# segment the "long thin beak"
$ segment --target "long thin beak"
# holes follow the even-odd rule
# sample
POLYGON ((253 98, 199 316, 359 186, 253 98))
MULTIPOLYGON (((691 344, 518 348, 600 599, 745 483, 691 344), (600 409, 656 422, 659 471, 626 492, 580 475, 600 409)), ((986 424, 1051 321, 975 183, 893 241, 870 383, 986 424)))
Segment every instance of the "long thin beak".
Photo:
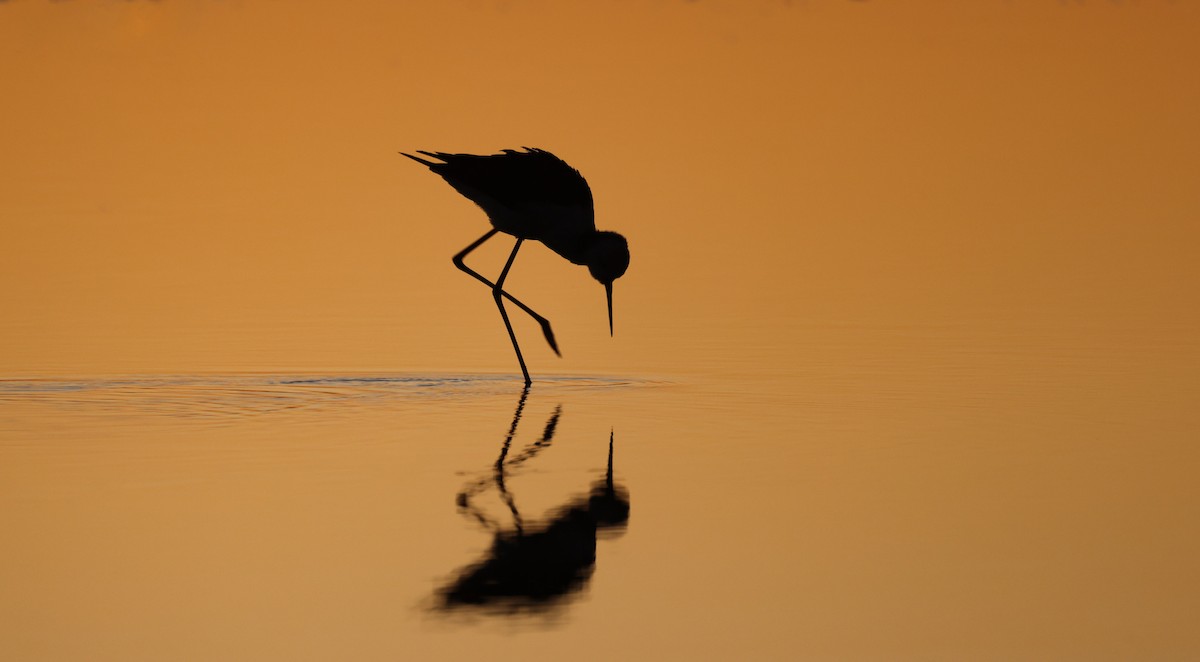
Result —
POLYGON ((610 338, 613 334, 613 324, 612 301, 612 281, 607 283, 605 283, 607 299, 608 314, 610 325, 610 338))

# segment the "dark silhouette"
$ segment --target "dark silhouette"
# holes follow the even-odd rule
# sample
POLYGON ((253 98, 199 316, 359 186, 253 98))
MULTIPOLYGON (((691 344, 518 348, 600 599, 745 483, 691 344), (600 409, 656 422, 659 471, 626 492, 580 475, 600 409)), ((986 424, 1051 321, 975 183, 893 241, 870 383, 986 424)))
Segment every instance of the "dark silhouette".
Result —
POLYGON ((565 603, 585 587, 593 572, 596 559, 596 543, 599 532, 621 533, 627 524, 630 508, 627 491, 613 480, 613 435, 610 431, 607 472, 604 479, 593 484, 586 496, 581 496, 556 509, 548 520, 536 524, 524 521, 505 480, 507 471, 528 461, 550 446, 561 414, 561 406, 557 408, 548 421, 541 437, 517 455, 509 457, 510 446, 528 395, 526 390, 521 397, 491 475, 467 485, 456 497, 460 512, 475 519, 493 533, 493 542, 484 558, 460 570, 452 581, 435 591, 434 610, 442 612, 466 609, 501 615, 547 613, 565 603), (513 528, 507 529, 473 505, 472 499, 492 485, 496 485, 513 518, 513 528))
POLYGON ((550 152, 523 147, 527 151, 505 150, 499 154, 485 156, 422 151, 417 153, 442 161, 437 162, 402 153, 440 175, 459 193, 476 203, 487 215, 494 228, 454 256, 453 262, 461 270, 490 287, 514 348, 527 386, 531 380, 502 299, 506 298, 537 321, 553 351, 561 356, 548 320, 504 290, 503 286, 521 244, 528 239, 540 241, 557 254, 575 264, 587 266, 592 276, 605 286, 611 335, 613 331, 612 312, 612 283, 626 272, 629 262, 627 239, 614 232, 598 231, 595 226, 592 194, 582 175, 550 152), (515 245, 495 284, 466 266, 463 259, 499 231, 516 237, 515 245))

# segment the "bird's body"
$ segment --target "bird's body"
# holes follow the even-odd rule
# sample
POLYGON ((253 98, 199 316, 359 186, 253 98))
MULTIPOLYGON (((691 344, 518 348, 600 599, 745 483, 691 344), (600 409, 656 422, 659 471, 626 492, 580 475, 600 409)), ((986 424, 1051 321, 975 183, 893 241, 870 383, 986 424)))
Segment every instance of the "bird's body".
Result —
POLYGON ((537 240, 572 263, 584 265, 586 240, 596 232, 591 191, 582 175, 551 153, 541 150, 522 151, 506 150, 500 154, 486 156, 423 152, 419 153, 439 159, 444 163, 435 163, 407 155, 419 161, 441 176, 457 191, 483 209, 495 229, 518 238, 537 240))
POLYGON ((581 174, 546 150, 525 148, 525 151, 507 150, 490 156, 421 151, 417 152, 438 161, 433 161, 409 154, 404 155, 424 165, 447 181, 455 190, 478 205, 487 215, 494 229, 455 256, 454 263, 462 270, 491 287, 516 352, 527 386, 532 383, 501 299, 505 297, 538 320, 551 347, 558 352, 548 321, 503 290, 503 283, 523 240, 536 240, 572 263, 588 267, 592 276, 605 285, 608 294, 610 329, 612 324, 611 290, 613 281, 623 275, 630 259, 627 244, 620 234, 596 230, 591 190, 581 174), (462 258, 499 231, 516 237, 517 242, 499 278, 493 283, 465 266, 462 258))

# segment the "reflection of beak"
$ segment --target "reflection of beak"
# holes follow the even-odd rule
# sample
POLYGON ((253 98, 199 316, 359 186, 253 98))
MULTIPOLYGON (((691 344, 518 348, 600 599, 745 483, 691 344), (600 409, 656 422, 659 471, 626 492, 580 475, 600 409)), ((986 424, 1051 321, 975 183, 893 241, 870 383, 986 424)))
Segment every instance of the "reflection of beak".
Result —
POLYGON ((608 314, 610 325, 610 336, 613 336, 613 324, 612 301, 612 282, 607 282, 605 285, 607 298, 608 314))
POLYGON ((610 427, 610 440, 608 454, 608 462, 606 478, 606 485, 609 492, 614 492, 613 479, 613 429, 610 427))

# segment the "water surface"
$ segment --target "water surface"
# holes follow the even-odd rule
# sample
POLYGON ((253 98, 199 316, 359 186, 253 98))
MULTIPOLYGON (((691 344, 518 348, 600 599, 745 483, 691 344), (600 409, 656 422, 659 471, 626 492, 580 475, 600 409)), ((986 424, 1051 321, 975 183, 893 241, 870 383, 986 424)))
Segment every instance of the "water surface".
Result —
POLYGON ((652 655, 953 659, 987 650, 1000 657, 1119 659, 1191 650, 1197 643, 1183 616, 1196 613, 1197 555, 1196 347, 1189 337, 1140 346, 1130 341, 1057 344, 1054 335, 963 334, 960 328, 859 328, 809 331, 811 365, 794 371, 729 367, 727 376, 557 376, 537 382, 526 398, 512 374, 213 374, 11 379, 0 383, 4 508, 5 636, 21 659, 73 658, 143 659, 460 657, 492 645, 519 655, 652 655), (534 541, 506 558, 520 566, 555 544, 569 567, 548 570, 536 588, 496 588, 497 559, 514 540, 534 541), (611 434, 614 488, 625 514, 605 520, 588 502, 604 486, 611 434), (492 588, 456 602, 446 598, 456 582, 481 569, 492 588))

